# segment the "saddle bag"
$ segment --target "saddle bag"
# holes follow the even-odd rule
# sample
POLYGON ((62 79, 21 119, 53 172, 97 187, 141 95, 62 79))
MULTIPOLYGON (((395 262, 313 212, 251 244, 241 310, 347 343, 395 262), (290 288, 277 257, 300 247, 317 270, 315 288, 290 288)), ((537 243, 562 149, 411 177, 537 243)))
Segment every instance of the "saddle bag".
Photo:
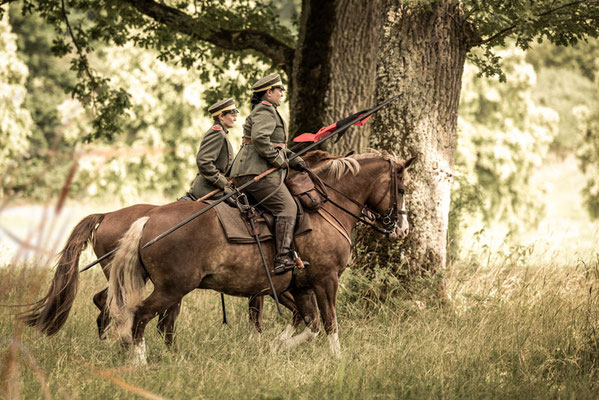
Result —
POLYGON ((328 196, 325 185, 319 177, 309 170, 298 172, 294 171, 284 180, 291 194, 297 197, 305 210, 311 213, 315 212, 328 200, 328 196))

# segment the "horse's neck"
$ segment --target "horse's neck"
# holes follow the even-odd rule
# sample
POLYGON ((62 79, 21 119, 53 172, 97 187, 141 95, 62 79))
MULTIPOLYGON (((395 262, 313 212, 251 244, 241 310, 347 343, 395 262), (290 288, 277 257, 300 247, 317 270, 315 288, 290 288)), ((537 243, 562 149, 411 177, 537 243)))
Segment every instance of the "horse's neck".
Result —
MULTIPOLYGON (((364 205, 374 189, 375 183, 379 178, 377 171, 378 168, 374 165, 361 163, 360 171, 355 175, 347 174, 337 181, 327 183, 339 192, 332 190, 328 191, 329 196, 333 201, 354 214, 359 216, 361 212, 361 208, 354 202, 364 205)), ((353 216, 333 205, 326 208, 340 221, 341 221, 346 229, 351 232, 359 221, 353 216)))

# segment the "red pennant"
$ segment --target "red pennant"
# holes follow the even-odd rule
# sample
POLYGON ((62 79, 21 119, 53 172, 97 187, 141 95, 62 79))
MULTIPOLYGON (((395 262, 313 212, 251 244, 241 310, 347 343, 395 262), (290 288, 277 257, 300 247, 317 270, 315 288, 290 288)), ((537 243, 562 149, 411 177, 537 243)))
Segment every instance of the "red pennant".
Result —
POLYGON ((326 136, 337 127, 336 122, 326 127, 321 128, 318 132, 314 133, 304 133, 298 136, 293 139, 294 142, 315 142, 326 136))
POLYGON ((373 114, 370 115, 362 120, 359 121, 353 124, 353 125, 358 126, 363 126, 373 114))

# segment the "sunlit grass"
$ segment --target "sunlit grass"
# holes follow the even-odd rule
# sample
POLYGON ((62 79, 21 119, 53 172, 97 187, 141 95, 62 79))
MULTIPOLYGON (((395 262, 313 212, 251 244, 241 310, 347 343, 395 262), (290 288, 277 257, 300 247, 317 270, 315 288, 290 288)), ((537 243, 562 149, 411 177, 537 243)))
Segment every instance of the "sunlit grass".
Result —
MULTIPOLYGON (((106 371, 128 383, 168 398, 287 398, 508 397, 531 398, 561 397, 594 398, 598 397, 599 314, 597 288, 599 281, 599 258, 585 260, 575 265, 542 264, 525 254, 518 257, 496 257, 487 265, 480 262, 458 263, 446 273, 446 286, 449 302, 444 306, 431 305, 426 298, 415 300, 400 297, 385 304, 339 304, 339 326, 343 356, 339 361, 330 356, 326 339, 321 335, 313 342, 287 352, 272 352, 271 345, 288 320, 278 317, 271 302, 267 302, 264 334, 258 339, 249 334, 245 299, 228 298, 229 324, 222 326, 218 294, 211 292, 196 292, 186 297, 178 324, 179 352, 166 350, 153 324, 146 331, 149 367, 134 367, 118 345, 98 340, 95 325, 97 311, 91 301, 91 295, 104 287, 104 279, 99 272, 83 275, 79 295, 67 324, 55 337, 47 338, 26 327, 21 340, 24 347, 36 358, 53 394, 62 398, 61 391, 76 398, 129 398, 135 396, 93 372, 91 367, 106 371)), ((2 293, 2 304, 26 302, 23 289, 35 284, 44 272, 36 269, 2 268, 2 280, 13 279, 15 284, 2 293)), ((20 358, 23 399, 42 397, 40 382, 20 358)), ((4 339, 14 337, 16 326, 13 309, 1 308, 0 337, 4 339)), ((349 298, 341 292, 340 302, 349 298)), ((1 361, 5 356, 7 348, 4 344, 1 361)))

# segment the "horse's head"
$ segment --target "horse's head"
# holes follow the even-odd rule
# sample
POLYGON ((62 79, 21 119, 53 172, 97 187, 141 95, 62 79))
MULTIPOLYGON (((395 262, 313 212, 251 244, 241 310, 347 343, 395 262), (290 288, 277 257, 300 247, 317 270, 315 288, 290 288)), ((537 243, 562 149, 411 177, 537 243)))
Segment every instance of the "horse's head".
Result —
POLYGON ((386 152, 371 151, 366 153, 355 155, 350 154, 343 157, 330 155, 329 153, 321 151, 315 151, 307 154, 304 159, 313 170, 320 172, 324 172, 338 182, 347 172, 356 176, 359 172, 367 177, 366 186, 355 186, 345 194, 355 199, 359 197, 359 193, 367 194, 367 198, 362 198, 365 213, 370 219, 375 221, 378 230, 386 233, 392 238, 405 238, 409 232, 409 224, 405 207, 405 187, 409 180, 409 176, 407 170, 416 157, 413 157, 406 161, 400 160, 386 152))
MULTIPOLYGON (((389 154, 384 152, 382 153, 374 153, 375 157, 371 155, 372 159, 376 159, 379 166, 373 170, 372 181, 370 194, 365 203, 366 207, 372 213, 377 225, 392 238, 397 239, 403 239, 409 234, 409 224, 407 216, 405 197, 406 186, 409 180, 408 169, 416 157, 413 157, 407 160, 400 160, 389 154)), ((356 156, 357 158, 366 157, 368 153, 356 156)))

